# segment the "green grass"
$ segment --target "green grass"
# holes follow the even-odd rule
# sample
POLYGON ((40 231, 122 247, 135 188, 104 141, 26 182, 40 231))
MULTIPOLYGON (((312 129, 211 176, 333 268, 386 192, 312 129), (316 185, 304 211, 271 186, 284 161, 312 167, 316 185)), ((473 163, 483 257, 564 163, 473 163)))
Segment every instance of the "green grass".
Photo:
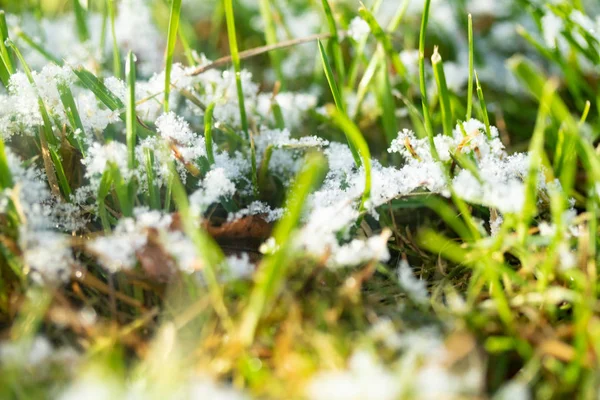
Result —
POLYGON ((0 17, 0 307, 0 398, 55 398, 69 388, 82 398, 86 389, 114 398, 167 398, 196 389, 218 399, 224 387, 257 399, 340 399, 501 398, 504 390, 524 391, 531 398, 597 398, 600 391, 599 213, 600 201, 600 38, 596 35, 598 6, 592 1, 508 1, 486 11, 474 10, 472 2, 441 3, 425 0, 418 11, 409 2, 275 1, 141 2, 138 18, 152 17, 132 31, 149 36, 133 38, 117 21, 122 1, 95 1, 3 1, 0 17), (181 116, 190 127, 161 126, 158 117, 169 112, 181 116), (49 35, 44 24, 69 23, 73 36, 49 35), (171 84, 173 63, 185 60, 187 76, 171 84), (61 257, 69 258, 62 279, 49 279, 61 266, 61 257), (46 337, 52 348, 46 357, 38 339, 46 337), (148 73, 149 69, 164 69, 164 82, 148 73), (366 34, 355 40, 349 27, 364 29, 366 34), (60 354, 69 347, 78 355, 72 360, 60 354), (115 240, 103 253, 101 239, 115 240))

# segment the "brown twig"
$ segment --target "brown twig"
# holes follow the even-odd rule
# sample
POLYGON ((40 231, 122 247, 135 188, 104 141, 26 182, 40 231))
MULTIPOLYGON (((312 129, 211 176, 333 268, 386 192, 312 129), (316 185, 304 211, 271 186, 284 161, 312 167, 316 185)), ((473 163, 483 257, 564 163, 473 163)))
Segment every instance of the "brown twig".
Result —
MULTIPOLYGON (((272 51, 305 43, 311 42, 317 40, 330 38, 331 34, 329 33, 322 33, 320 34, 315 34, 305 37, 279 42, 271 45, 267 45, 255 48, 240 52, 239 55, 240 59, 244 59, 252 57, 272 51)), ((189 75, 194 76, 198 75, 208 70, 218 68, 232 62, 232 56, 226 56, 218 59, 209 64, 201 66, 192 71, 189 75)))

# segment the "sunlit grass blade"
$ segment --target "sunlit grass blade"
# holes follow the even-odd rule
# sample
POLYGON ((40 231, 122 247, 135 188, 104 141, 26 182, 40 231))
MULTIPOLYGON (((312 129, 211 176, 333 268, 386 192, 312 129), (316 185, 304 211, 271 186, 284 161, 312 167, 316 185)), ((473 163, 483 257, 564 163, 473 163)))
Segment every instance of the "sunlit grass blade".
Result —
POLYGON ((239 333, 241 344, 248 345, 253 342, 260 318, 276 297, 286 274, 287 268, 290 264, 289 260, 292 242, 292 234, 298 223, 306 198, 321 179, 324 171, 325 162, 321 155, 315 153, 308 156, 304 167, 295 180, 287 196, 287 212, 274 229, 273 237, 278 247, 274 254, 265 257, 259 266, 254 287, 251 292, 247 307, 243 313, 239 333))
POLYGON ((60 156, 55 148, 50 147, 49 149, 50 155, 56 174, 58 181, 59 186, 63 195, 63 197, 66 201, 70 201, 71 196, 72 192, 62 164, 60 156))
MULTIPOLYGON (((60 144, 57 137, 54 134, 52 121, 42 98, 38 94, 38 104, 43 123, 39 137, 42 150, 42 157, 44 162, 44 166, 49 185, 54 195, 60 198, 60 186, 62 186, 64 196, 71 192, 65 179, 60 181, 57 177, 57 173, 64 175, 64 169, 60 158, 55 153, 55 157, 52 157, 53 152, 56 152, 60 144)), ((35 80, 29 67, 19 50, 12 41, 8 40, 6 44, 11 49, 12 49, 19 60, 31 85, 35 88, 36 86, 35 80)))
MULTIPOLYGON (((242 85, 241 74, 241 67, 237 41, 235 22, 233 7, 233 0, 224 0, 225 4, 225 11, 230 50, 235 74, 238 103, 240 114, 241 127, 246 140, 251 140, 249 131, 245 105, 245 99, 242 85)), ((252 180, 253 186, 253 191, 255 195, 259 192, 257 184, 257 176, 255 152, 251 149, 252 180)))
POLYGON ((113 52, 113 75, 118 78, 121 78, 122 76, 121 58, 117 39, 116 32, 116 9, 115 0, 104 0, 107 2, 107 6, 108 16, 110 20, 111 31, 113 52))
POLYGON ((540 103, 539 110, 535 127, 530 143, 529 150, 529 160, 530 158, 529 172, 526 181, 526 186, 525 197, 522 211, 520 217, 520 223, 518 231, 520 241, 524 244, 527 236, 527 232, 530 223, 537 211, 537 189, 539 178, 539 174, 542 169, 542 160, 544 148, 544 137, 547 123, 546 121, 550 111, 550 106, 554 92, 557 88, 557 82, 553 81, 548 81, 544 87, 540 103))
POLYGON ((466 121, 470 120, 472 115, 473 97, 474 70, 474 46, 473 29, 472 16, 470 13, 468 16, 468 32, 469 54, 469 72, 468 77, 467 102, 467 106, 466 121))
POLYGON ((81 138, 85 137, 85 131, 73 95, 69 86, 65 83, 59 83, 57 87, 59 94, 62 103, 68 120, 71 127, 76 144, 82 155, 85 157, 86 151, 85 141, 81 138))
POLYGON ((362 6, 359 9, 360 16, 366 21, 375 37, 383 48, 387 56, 391 61, 392 65, 399 76, 404 77, 406 76, 406 68, 402 62, 397 51, 394 50, 392 43, 387 33, 383 30, 369 10, 362 6))
MULTIPOLYGON (((267 45, 273 45, 277 43, 277 31, 272 13, 271 0, 259 0, 260 10, 261 16, 265 24, 265 38, 267 45)), ((271 51, 269 54, 270 60, 277 79, 284 88, 285 86, 285 79, 281 65, 281 54, 277 51, 271 51)))
POLYGON ((130 187, 133 183, 132 181, 132 177, 129 177, 130 181, 128 182, 121 172, 118 166, 114 164, 111 164, 111 176, 113 180, 115 191, 119 204, 122 213, 124 217, 132 217, 134 205, 132 200, 130 191, 130 187))
POLYGON ((486 134, 490 140, 491 138, 491 130, 489 116, 485 100, 478 76, 477 72, 475 72, 475 77, 477 94, 479 99, 481 110, 486 130, 486 134))
POLYGON ((345 107, 342 96, 335 79, 332 68, 325 50, 320 40, 318 44, 323 66, 324 71, 333 96, 334 101, 337 108, 343 112, 345 112, 345 107))
POLYGON ((125 106, 121 100, 105 86, 103 82, 91 72, 81 66, 77 67, 72 70, 79 79, 84 87, 92 91, 99 100, 112 111, 117 111, 124 110, 125 106))
POLYGON ((377 98, 382 111, 382 122, 387 144, 391 143, 396 137, 399 129, 395 113, 396 112, 396 108, 392 91, 392 86, 389 77, 388 71, 384 64, 378 71, 377 82, 377 98))
POLYGON ((5 145, 4 140, 0 137, 0 189, 9 188, 13 186, 13 180, 5 149, 5 145))
POLYGON ((331 39, 328 43, 333 59, 334 64, 336 72, 338 76, 339 82, 345 82, 345 70, 343 56, 340 41, 336 24, 334 16, 328 0, 322 0, 322 3, 331 37, 331 39))
MULTIPOLYGON (((137 166, 136 154, 137 132, 136 101, 135 93, 136 79, 136 64, 135 55, 130 51, 127 56, 126 65, 127 92, 126 119, 126 141, 128 153, 128 167, 130 171, 134 171, 137 166)), ((129 201, 132 205, 135 201, 136 195, 136 183, 132 177, 128 187, 129 195, 129 201)))
POLYGON ((105 203, 106 198, 111 190, 113 182, 112 172, 112 168, 108 165, 102 175, 98 189, 96 201, 97 211, 105 234, 111 232, 111 227, 105 203))
POLYGON ((53 55, 40 44, 38 43, 32 38, 22 30, 17 30, 17 36, 24 42, 50 62, 55 64, 61 66, 63 65, 63 61, 57 57, 53 55))
POLYGON ((15 62, 12 55, 8 49, 5 44, 8 39, 9 41, 8 27, 4 10, 0 10, 0 58, 2 62, 4 68, 8 74, 8 76, 12 75, 15 71, 15 62))
POLYGON ((223 252, 210 236, 200 228, 199 223, 200 216, 194 214, 190 208, 189 200, 185 189, 174 166, 170 165, 172 188, 172 195, 180 214, 184 232, 192 241, 196 247, 203 263, 202 273, 206 281, 213 306, 222 323, 227 330, 232 330, 233 326, 225 301, 221 285, 218 280, 218 274, 217 269, 225 264, 225 258, 223 252))
MULTIPOLYGON (((345 114, 345 107, 341 96, 329 62, 329 60, 324 48, 320 40, 318 43, 323 66, 324 71, 332 93, 336 107, 341 113, 345 114)), ((360 156, 351 138, 347 137, 349 147, 351 151, 357 166, 360 166, 361 164, 360 156)))
POLYGON ((361 213, 366 211, 366 204, 370 198, 371 190, 371 157, 368 145, 365 139, 357 126, 348 118, 346 114, 342 112, 338 109, 330 105, 331 106, 326 109, 333 122, 345 133, 348 140, 354 147, 360 155, 362 162, 356 166, 364 166, 365 178, 365 184, 363 194, 360 203, 359 210, 361 213))
POLYGON ((245 101, 241 79, 241 67, 237 41, 237 35, 232 0, 224 0, 228 35, 229 41, 230 51, 234 68, 240 115, 242 129, 246 139, 249 139, 249 135, 247 119, 245 105, 245 101))
POLYGON ((426 83, 425 68, 425 41, 431 0, 425 0, 421 24, 419 40, 419 86, 420 90, 423 116, 425 129, 427 133, 432 154, 435 159, 439 158, 434 141, 434 134, 428 100, 426 83))
POLYGON ((86 11, 79 0, 73 0, 73 10, 75 15, 77 30, 80 42, 84 43, 90 38, 87 22, 87 18, 86 11))
POLYGON ((129 52, 127 57, 126 66, 127 88, 126 123, 126 140, 128 151, 128 167, 133 170, 136 165, 135 153, 136 139, 136 108, 135 87, 136 83, 135 56, 132 52, 129 52))
POLYGON ((164 96, 164 100, 163 104, 165 113, 169 111, 169 100, 171 89, 171 74, 173 58, 178 31, 181 11, 181 0, 172 0, 171 3, 168 31, 167 46, 165 52, 165 73, 164 96))
POLYGON ((440 105, 442 117, 443 129, 444 134, 448 136, 452 136, 453 119, 450 101, 450 95, 446 81, 442 58, 436 47, 432 56, 431 60, 438 91, 438 96, 440 100, 440 105))
POLYGON ((213 124, 213 114, 215 106, 215 102, 211 102, 207 107, 204 114, 204 133, 206 149, 207 157, 208 160, 211 165, 215 163, 214 157, 213 140, 212 136, 213 124))
POLYGON ((144 164, 146 173, 148 189, 148 195, 150 207, 155 210, 159 210, 161 205, 160 200, 160 195, 159 190, 156 184, 156 179, 155 175, 154 168, 155 159, 153 151, 149 148, 144 148, 144 164))

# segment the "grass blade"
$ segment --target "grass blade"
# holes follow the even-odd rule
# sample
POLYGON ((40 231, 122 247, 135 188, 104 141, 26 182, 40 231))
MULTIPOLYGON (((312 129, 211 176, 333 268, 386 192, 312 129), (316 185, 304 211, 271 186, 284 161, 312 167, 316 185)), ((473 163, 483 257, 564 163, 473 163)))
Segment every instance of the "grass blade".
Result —
POLYGON ((334 107, 331 106, 327 108, 328 113, 331 117, 333 121, 338 127, 344 131, 350 143, 355 147, 362 158, 362 163, 357 165, 359 167, 363 164, 365 171, 365 185, 359 208, 360 213, 366 210, 365 204, 370 199, 371 185, 371 157, 369 148, 367 143, 359 129, 347 116, 347 115, 334 107))
POLYGON ((85 143, 82 139, 85 135, 85 131, 72 93, 70 87, 64 83, 59 83, 57 87, 61 101, 65 110, 66 115, 72 130, 73 130, 75 141, 82 155, 85 156, 86 152, 85 143))
POLYGON ((225 304, 223 293, 219 282, 218 281, 217 268, 225 263, 225 259, 224 254, 220 248, 209 235, 202 230, 197 222, 200 217, 192 214, 186 191, 174 166, 171 164, 169 168, 171 172, 172 194, 180 214, 184 232, 194 243, 203 262, 203 266, 202 271, 208 287, 211 300, 215 311, 228 331, 234 327, 225 304))
MULTIPOLYGON (((345 114, 345 109, 344 104, 334 77, 327 55, 323 46, 320 40, 318 43, 323 66, 327 80, 329 84, 334 100, 336 107, 340 112, 345 114)), ((361 165, 360 157, 351 139, 352 138, 347 137, 348 143, 354 159, 357 166, 361 165)))
POLYGON ((383 48, 387 56, 391 61, 392 65, 399 76, 404 77, 406 76, 406 68, 399 57, 399 53, 394 50, 392 43, 387 33, 383 30, 369 10, 362 6, 359 9, 359 15, 366 21, 375 37, 383 48))
POLYGON ((248 304, 244 311, 239 332, 241 343, 247 346, 253 342, 256 330, 261 316, 265 310, 274 299, 285 277, 286 267, 291 264, 285 259, 289 259, 291 247, 291 239, 292 233, 299 221, 302 209, 306 199, 311 191, 317 184, 321 178, 325 163, 323 157, 317 153, 308 156, 304 168, 297 177, 288 194, 287 207, 287 212, 274 229, 273 236, 279 248, 275 253, 265 258, 260 264, 255 285, 251 292, 248 304))
POLYGON ((84 67, 80 66, 73 69, 73 71, 83 85, 83 86, 92 91, 99 100, 112 111, 124 110, 125 106, 121 100, 105 86, 103 82, 91 72, 87 70, 84 67))
POLYGON ((452 136, 452 129, 453 123, 452 112, 450 102, 450 94, 447 85, 444 71, 442 58, 439 53, 437 47, 435 47, 431 60, 434 74, 437 86, 441 109, 444 135, 452 136))
POLYGON ((126 64, 127 86, 126 126, 126 140, 128 151, 128 166, 132 171, 136 166, 135 152, 136 140, 136 106, 135 87, 136 81, 135 58, 134 54, 130 51, 128 54, 126 64))
POLYGON ((155 180, 154 166, 155 160, 153 151, 149 148, 144 148, 145 165, 145 169, 147 178, 148 192, 150 207, 155 210, 159 210, 161 205, 160 200, 160 196, 158 188, 156 185, 155 180))
MULTIPOLYGON (((277 42, 276 28, 273 17, 271 4, 270 0, 260 0, 260 8, 261 16, 265 24, 265 38, 267 45, 275 45, 277 42)), ((281 54, 277 51, 272 51, 268 53, 277 79, 284 88, 285 79, 281 65, 281 54)))
POLYGON ((86 15, 86 11, 79 0, 73 0, 73 8, 75 16, 77 29, 78 34, 80 42, 85 43, 89 38, 89 32, 87 24, 86 15))
POLYGON ((115 0, 107 0, 107 8, 111 26, 111 33, 113 45, 113 75, 119 79, 122 78, 120 53, 118 45, 115 26, 116 14, 115 0))
POLYGON ((165 54, 165 84, 164 89, 165 95, 163 104, 165 113, 169 112, 169 100, 171 89, 171 74, 173 58, 179 25, 182 0, 172 0, 171 3, 168 32, 167 46, 165 54))
POLYGON ((490 122, 486 104, 481 86, 479 81, 477 72, 475 70, 475 77, 477 94, 478 96, 482 113, 486 129, 486 134, 489 139, 491 139, 491 133, 490 122))
POLYGON ((425 0, 421 24, 419 40, 419 78, 423 116, 425 128, 428 136, 431 152, 435 159, 440 159, 434 142, 434 134, 427 95, 425 68, 425 40, 431 0, 425 0))
POLYGON ((8 39, 9 41, 8 26, 6 20, 5 10, 0 10, 0 56, 3 62, 4 67, 9 75, 12 75, 15 71, 15 62, 12 55, 8 49, 5 44, 8 39))
POLYGON ((213 121, 213 114, 215 106, 215 102, 210 102, 205 111, 204 118, 204 132, 205 142, 206 148, 207 158, 210 164, 213 165, 215 161, 214 158, 213 141, 212 137, 213 121))
POLYGON ((335 20, 330 6, 328 0, 322 0, 322 3, 331 36, 328 46, 330 47, 330 51, 332 55, 337 75, 340 82, 345 82, 345 71, 343 59, 342 51, 340 43, 340 39, 338 33, 335 20))
POLYGON ((473 29, 472 16, 470 13, 468 16, 468 32, 469 54, 469 72, 468 76, 467 103, 466 122, 470 120, 472 115, 473 95, 474 69, 474 48, 473 29))
POLYGON ((0 136, 0 189, 3 189, 13 187, 13 180, 5 150, 4 140, 0 136))
POLYGON ((225 10, 230 50, 235 73, 236 84, 242 129, 247 140, 249 139, 248 125, 247 120, 243 90, 241 79, 241 67, 238 49, 234 14, 232 0, 224 0, 225 4, 225 10))

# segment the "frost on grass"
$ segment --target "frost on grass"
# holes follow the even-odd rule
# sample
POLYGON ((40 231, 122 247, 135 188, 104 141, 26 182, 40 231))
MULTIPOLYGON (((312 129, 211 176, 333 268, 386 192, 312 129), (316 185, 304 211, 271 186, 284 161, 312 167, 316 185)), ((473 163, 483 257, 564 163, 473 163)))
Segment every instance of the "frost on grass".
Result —
MULTIPOLYGON (((398 54, 408 72, 402 79, 388 66, 395 108, 388 116, 382 107, 381 88, 375 82, 362 97, 351 88, 361 82, 363 70, 376 55, 376 39, 369 36, 369 26, 360 17, 346 18, 344 6, 356 7, 351 1, 331 1, 342 31, 344 58, 357 58, 340 84, 347 112, 359 126, 373 153, 371 175, 357 165, 341 133, 334 129, 323 105, 332 99, 313 75, 317 51, 315 42, 281 50, 281 72, 295 91, 282 91, 274 84, 275 70, 250 68, 252 60, 244 59, 240 76, 249 132, 242 131, 235 72, 229 68, 193 72, 212 63, 204 54, 189 53, 197 66, 172 65, 170 112, 163 111, 165 37, 156 23, 162 17, 146 1, 118 1, 115 35, 120 55, 132 50, 137 57, 136 108, 138 135, 134 148, 127 148, 123 109, 110 109, 79 81, 72 69, 84 67, 98 76, 115 98, 127 104, 127 82, 111 75, 112 32, 100 41, 103 17, 92 9, 86 10, 90 39, 76 44, 75 18, 71 15, 41 20, 29 15, 8 16, 10 27, 18 26, 59 60, 65 60, 64 66, 55 66, 24 41, 12 27, 10 33, 32 67, 33 85, 22 71, 15 72, 0 95, 0 137, 4 140, 12 184, 0 191, 0 214, 16 219, 18 227, 2 225, 2 251, 15 250, 14 271, 51 290, 67 287, 74 266, 103 282, 108 275, 143 277, 142 306, 155 306, 154 298, 145 299, 157 281, 160 285, 179 273, 187 283, 198 282, 197 295, 216 293, 204 276, 207 255, 180 227, 177 201, 171 197, 175 177, 183 183, 196 228, 262 218, 269 230, 288 214, 285 196, 310 151, 323 153, 327 161, 326 176, 309 195, 296 228, 290 231, 290 260, 300 259, 298 265, 319 266, 303 289, 312 308, 312 287, 329 283, 322 276, 343 279, 376 267, 374 277, 393 284, 359 288, 368 320, 368 333, 356 331, 360 344, 346 343, 326 363, 310 358, 315 352, 332 351, 327 334, 307 335, 293 344, 312 346, 298 358, 307 356, 301 379, 308 387, 295 388, 313 399, 472 398, 486 394, 483 350, 462 332, 462 317, 480 311, 498 331, 496 298, 465 300, 452 284, 443 288, 444 304, 451 313, 437 319, 435 329, 422 322, 415 329, 411 313, 427 313, 438 299, 427 290, 440 284, 438 273, 444 254, 431 262, 408 226, 387 219, 397 200, 428 198, 464 200, 483 239, 469 243, 453 239, 466 267, 473 255, 499 245, 492 261, 530 252, 532 265, 550 248, 556 260, 551 273, 573 284, 582 284, 580 264, 589 241, 589 216, 580 214, 582 192, 576 187, 578 202, 558 207, 557 200, 566 197, 557 181, 546 182, 552 171, 541 170, 535 178, 538 214, 518 252, 513 250, 514 227, 526 205, 525 187, 532 159, 528 153, 508 153, 496 128, 474 119, 457 123, 450 135, 434 134, 433 143, 405 127, 419 119, 407 105, 419 91, 418 51, 407 47, 398 54), (50 145, 54 160, 38 148, 43 121, 40 100, 48 113, 57 144, 50 145), (393 114, 400 130, 391 144, 372 127, 393 114), (82 128, 71 127, 72 110, 66 110, 59 89, 71 90, 82 128), (212 149, 208 149, 204 131, 207 106, 214 104, 212 149), (74 194, 67 196, 48 175, 60 172, 59 160, 74 194), (401 329, 369 308, 371 296, 392 316, 401 329), (109 181, 108 196, 98 201, 102 176, 123 178, 123 182, 109 181), (134 215, 127 217, 120 202, 129 196, 134 215), (362 203, 367 177, 371 182, 370 196, 362 203), (152 271, 151 258, 159 259, 160 271, 152 271), (365 40, 364 54, 355 53, 365 40), (388 145, 390 154, 377 154, 388 145), (379 298, 391 290, 394 297, 379 298)), ((480 81, 505 95, 524 92, 503 64, 506 53, 523 49, 516 26, 537 31, 534 21, 520 14, 518 2, 466 1, 458 9, 441 0, 432 0, 430 21, 433 37, 453 42, 452 56, 443 60, 448 88, 458 102, 466 92, 468 75, 468 48, 460 8, 466 9, 475 19, 480 81)), ((77 378, 61 389, 59 398, 101 397, 140 398, 166 393, 168 398, 249 398, 244 394, 205 375, 177 376, 175 387, 165 388, 136 374, 124 380, 110 372, 77 367, 77 378)), ((585 82, 593 82, 599 71, 587 58, 596 51, 600 20, 562 6, 537 8, 541 31, 532 35, 550 53, 582 68, 585 82)), ((259 251, 268 256, 285 247, 271 236, 265 243, 232 249, 223 244, 226 256, 215 265, 216 280, 227 302, 232 291, 241 304, 225 305, 237 313, 257 275, 259 251)), ((62 349, 55 342, 36 336, 0 344, 1 365, 45 373, 62 349)), ((300 2, 277 3, 276 37, 281 41, 323 31, 323 12, 300 2)), ((547 305, 572 304, 578 292, 566 285, 528 294, 515 282, 508 307, 535 304, 534 314, 547 305)), ((258 364, 263 371, 278 363, 289 365, 277 348, 269 363, 253 353, 247 370, 240 374, 233 363, 208 363, 216 376, 233 376, 235 384, 257 382, 245 375, 258 364)), ((99 294, 98 310, 83 318, 85 308, 75 313, 85 330, 103 332, 105 295, 99 294)), ((528 386, 515 380, 500 386, 496 398, 528 398, 528 386)), ((398 11, 398 3, 375 2, 374 15, 383 28, 398 11)), ((252 14, 247 23, 259 31, 265 30, 257 2, 241 1, 242 12, 252 14)), ((427 60, 426 83, 434 117, 438 117, 439 95, 427 60)), ((184 2, 185 18, 205 18, 216 2, 208 0, 197 9, 184 2)), ((532 267, 518 269, 510 258, 509 268, 524 281, 533 275, 542 287, 546 276, 532 267)), ((420 20, 423 2, 409 2, 403 24, 420 20)), ((218 337, 216 351, 232 337, 221 332, 221 319, 202 334, 218 337)), ((286 282, 282 301, 291 322, 298 304, 287 309, 296 281, 286 282)), ((322 324, 345 330, 344 309, 341 316, 328 312, 322 324)), ((173 336, 155 351, 166 358, 177 341, 173 336)), ((502 120, 497 98, 488 105, 494 120, 502 120)), ((118 298, 117 316, 110 315, 111 321, 130 316, 118 298)), ((141 295, 118 282, 118 289, 127 299, 141 295)), ((583 140, 593 140, 592 124, 582 124, 583 140)), ((133 324, 144 323, 147 309, 135 310, 133 324)), ((161 376, 181 370, 159 362, 161 376)), ((83 347, 99 345, 90 337, 77 342, 83 347)), ((81 280, 82 296, 97 296, 81 280)), ((293 332, 294 322, 281 323, 283 333, 293 332)), ((443 226, 433 216, 426 227, 443 226)), ((502 284, 512 276, 502 273, 502 284)), ((150 369, 140 365, 141 376, 150 369)), ((153 330, 142 327, 142 336, 153 330)), ((194 28, 205 29, 202 20, 194 28)))

